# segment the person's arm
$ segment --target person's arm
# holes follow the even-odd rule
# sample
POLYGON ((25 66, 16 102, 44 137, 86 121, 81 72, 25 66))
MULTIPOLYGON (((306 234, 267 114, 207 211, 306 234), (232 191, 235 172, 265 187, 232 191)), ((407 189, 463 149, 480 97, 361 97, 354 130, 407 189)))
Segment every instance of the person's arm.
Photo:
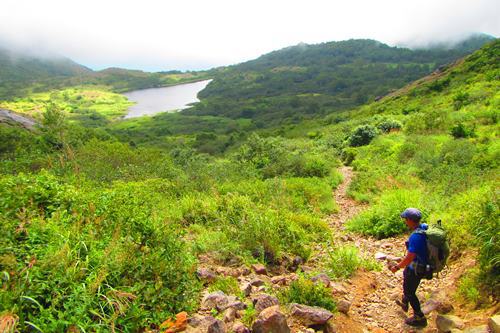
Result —
POLYGON ((416 258, 416 254, 411 252, 408 252, 405 258, 396 265, 395 265, 389 268, 393 272, 399 271, 398 270, 407 266, 416 258))

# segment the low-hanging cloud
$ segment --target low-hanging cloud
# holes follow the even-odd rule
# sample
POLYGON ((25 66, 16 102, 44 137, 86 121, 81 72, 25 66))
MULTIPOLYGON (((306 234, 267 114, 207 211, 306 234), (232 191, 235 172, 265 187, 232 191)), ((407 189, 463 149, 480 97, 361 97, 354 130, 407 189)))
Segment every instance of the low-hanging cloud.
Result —
POLYGON ((500 10, 498 0, 441 0, 399 1, 393 0, 371 1, 331 1, 310 0, 304 1, 258 0, 250 1, 216 0, 212 1, 180 0, 164 1, 144 0, 140 1, 62 0, 3 0, 0 6, 0 42, 44 54, 59 54, 96 69, 114 66, 152 70, 185 69, 200 69, 235 63, 254 58, 266 52, 301 42, 313 43, 354 38, 373 38, 392 45, 424 46, 431 43, 457 41, 475 32, 482 32, 497 36, 500 32, 500 10))

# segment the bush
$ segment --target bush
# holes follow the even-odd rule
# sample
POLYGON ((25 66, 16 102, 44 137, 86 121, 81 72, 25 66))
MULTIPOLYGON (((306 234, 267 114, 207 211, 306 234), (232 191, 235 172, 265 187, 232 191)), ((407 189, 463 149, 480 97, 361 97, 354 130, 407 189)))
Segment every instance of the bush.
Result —
POLYGON ((385 133, 388 133, 395 130, 399 130, 402 128, 402 124, 399 121, 391 119, 386 119, 377 124, 377 128, 381 131, 385 133))
MULTIPOLYGON (((388 191, 381 195, 375 204, 352 219, 347 222, 347 229, 353 231, 368 235, 374 236, 378 238, 383 238, 388 237, 402 233, 407 230, 407 226, 400 217, 400 213, 409 207, 420 207, 422 211, 423 192, 416 190, 408 190, 398 189, 388 191)), ((427 214, 424 208, 423 209, 424 221, 427 214)))
POLYGON ((296 303, 305 305, 322 307, 330 311, 336 311, 336 303, 329 288, 320 283, 315 283, 312 281, 303 277, 299 277, 299 279, 292 282, 289 287, 281 291, 278 296, 282 303, 296 303))
POLYGON ((0 232, 4 235, 0 242, 0 271, 8 271, 8 279, 3 281, 4 292, 0 293, 0 311, 14 311, 21 319, 18 327, 20 331, 29 331, 28 326, 34 325, 47 332, 66 332, 71 324, 87 331, 100 331, 112 326, 124 331, 138 331, 153 324, 158 324, 166 318, 182 310, 196 311, 199 285, 194 273, 195 258, 188 250, 177 227, 166 224, 157 210, 161 196, 159 183, 152 180, 144 183, 118 183, 109 190, 96 189, 81 181, 76 187, 63 184, 45 171, 39 175, 2 177, 1 205, 4 209, 0 213, 0 232))
POLYGON ((367 145, 377 136, 377 130, 374 126, 370 125, 362 125, 355 128, 349 137, 348 142, 349 146, 354 147, 362 146, 367 145))
POLYGON ((462 123, 458 123, 458 124, 452 127, 450 132, 453 137, 457 139, 461 138, 465 138, 474 137, 476 136, 474 127, 470 128, 471 127, 468 127, 462 123))

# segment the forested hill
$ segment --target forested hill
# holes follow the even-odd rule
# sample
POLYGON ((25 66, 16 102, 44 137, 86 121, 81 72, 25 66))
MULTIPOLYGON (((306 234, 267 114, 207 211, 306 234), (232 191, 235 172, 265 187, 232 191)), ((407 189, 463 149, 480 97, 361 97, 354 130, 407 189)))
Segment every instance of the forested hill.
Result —
POLYGON ((0 47, 0 84, 11 82, 16 82, 21 81, 26 82, 62 76, 66 77, 71 76, 79 75, 91 72, 90 69, 67 58, 63 57, 50 57, 33 55, 0 47))
POLYGON ((206 77, 205 72, 190 72, 184 73, 177 71, 155 73, 117 68, 111 68, 99 71, 94 71, 67 58, 61 56, 47 55, 38 55, 14 50, 0 45, 0 101, 23 97, 35 92, 41 92, 81 85, 103 85, 116 92, 121 92, 139 89, 163 86, 199 80, 206 77))
POLYGON ((301 44, 266 54, 257 59, 233 66, 218 69, 214 71, 215 80, 199 95, 207 100, 192 111, 198 114, 213 115, 223 115, 233 118, 261 118, 262 125, 271 125, 288 120, 293 117, 301 118, 354 107, 376 98, 430 73, 443 65, 451 62, 479 48, 494 38, 484 35, 477 35, 451 48, 438 46, 428 49, 413 50, 406 48, 392 47, 373 40, 351 40, 313 45, 301 44), (290 109, 290 105, 297 111, 292 114, 286 114, 285 109, 290 109))

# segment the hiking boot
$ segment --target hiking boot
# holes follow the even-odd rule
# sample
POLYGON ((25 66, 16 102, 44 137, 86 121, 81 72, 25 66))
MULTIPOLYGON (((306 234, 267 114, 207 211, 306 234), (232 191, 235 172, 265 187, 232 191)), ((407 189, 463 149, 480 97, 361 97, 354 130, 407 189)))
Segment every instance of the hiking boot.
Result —
POLYGON ((427 326, 427 319, 423 316, 413 315, 415 316, 410 317, 405 320, 405 324, 416 327, 423 327, 427 326))
POLYGON ((396 300, 395 302, 398 306, 402 307, 401 308, 405 313, 408 312, 409 308, 409 304, 404 302, 402 302, 398 300, 396 300))

